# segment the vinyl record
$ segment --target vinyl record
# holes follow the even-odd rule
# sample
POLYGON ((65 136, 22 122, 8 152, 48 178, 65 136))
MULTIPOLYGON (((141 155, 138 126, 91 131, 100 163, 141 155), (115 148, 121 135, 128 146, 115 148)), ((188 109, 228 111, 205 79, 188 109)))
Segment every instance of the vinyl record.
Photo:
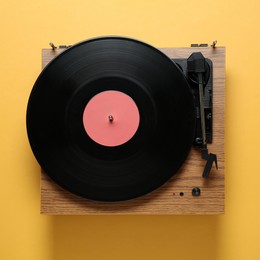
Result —
POLYGON ((152 191, 160 186, 175 174, 187 157, 193 140, 195 125, 195 116, 193 96, 189 86, 183 74, 173 61, 154 47, 133 39, 117 37, 104 37, 89 40, 70 47, 49 63, 39 76, 33 88, 29 99, 27 111, 27 130, 29 139, 34 155, 45 172, 58 184, 73 193, 89 199, 104 201, 118 201, 132 199, 152 191))

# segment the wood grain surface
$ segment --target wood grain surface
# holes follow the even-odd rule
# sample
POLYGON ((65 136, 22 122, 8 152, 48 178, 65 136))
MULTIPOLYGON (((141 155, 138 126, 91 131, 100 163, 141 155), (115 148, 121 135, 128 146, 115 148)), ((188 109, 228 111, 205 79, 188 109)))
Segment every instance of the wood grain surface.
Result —
MULTIPOLYGON (((123 202, 99 202, 93 201, 79 197, 61 188, 55 183, 44 173, 41 174, 41 214, 62 215, 111 214, 220 214, 224 213, 224 196, 225 192, 224 177, 224 121, 225 99, 225 48, 221 47, 213 48, 209 47, 201 48, 165 48, 159 49, 171 58, 186 58, 193 52, 200 51, 208 58, 213 61, 213 143, 208 145, 209 151, 218 155, 218 170, 213 166, 209 179, 202 179, 202 173, 205 165, 205 161, 201 159, 200 150, 192 148, 189 156, 176 175, 171 178, 168 182, 156 190, 139 198, 123 202), (199 187, 201 190, 201 195, 197 197, 192 196, 191 192, 193 187, 199 187)), ((42 64, 43 68, 55 57, 65 49, 42 49, 42 64)))

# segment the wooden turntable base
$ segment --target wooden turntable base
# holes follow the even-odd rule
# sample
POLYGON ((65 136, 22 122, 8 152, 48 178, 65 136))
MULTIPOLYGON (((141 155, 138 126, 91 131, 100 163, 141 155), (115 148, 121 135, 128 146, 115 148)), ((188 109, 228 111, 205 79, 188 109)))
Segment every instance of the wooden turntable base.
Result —
MULTIPOLYGON (((220 214, 224 213, 224 196, 225 192, 224 177, 224 120, 225 98, 225 47, 194 47, 190 48, 165 48, 159 49, 171 58, 188 58, 192 52, 202 52, 205 57, 211 59, 213 63, 213 143, 208 145, 209 151, 218 155, 218 171, 214 165, 208 179, 202 178, 202 174, 206 161, 202 160, 200 150, 192 148, 190 154, 178 173, 162 186, 156 190, 144 196, 132 200, 121 202, 99 202, 93 201, 79 197, 61 188, 48 177, 45 173, 41 173, 41 214, 64 215, 110 214, 220 214), (201 191, 200 196, 192 196, 192 188, 199 187, 201 191)), ((42 49, 42 66, 43 68, 56 56, 65 49, 42 49)))

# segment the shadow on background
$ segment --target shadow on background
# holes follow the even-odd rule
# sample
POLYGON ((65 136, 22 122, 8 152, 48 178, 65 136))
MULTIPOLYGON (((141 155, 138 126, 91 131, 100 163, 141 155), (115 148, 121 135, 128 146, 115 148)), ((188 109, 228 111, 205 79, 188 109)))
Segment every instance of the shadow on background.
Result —
POLYGON ((52 236, 52 251, 53 259, 57 260, 78 259, 104 259, 108 260, 125 259, 175 259, 188 260, 192 259, 209 260, 207 259, 216 260, 218 255, 218 229, 220 220, 220 216, 112 216, 51 216, 50 236, 52 236))

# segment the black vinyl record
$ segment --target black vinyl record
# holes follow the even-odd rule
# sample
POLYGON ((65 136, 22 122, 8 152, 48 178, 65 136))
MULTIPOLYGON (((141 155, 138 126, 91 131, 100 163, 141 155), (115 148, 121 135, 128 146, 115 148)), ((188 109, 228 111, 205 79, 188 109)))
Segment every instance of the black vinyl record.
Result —
POLYGON ((132 199, 152 191, 160 186, 175 174, 187 157, 193 141, 195 125, 195 116, 193 95, 187 82, 181 71, 173 61, 154 47, 133 39, 117 37, 103 37, 82 42, 67 49, 47 65, 38 78, 32 90, 27 107, 27 130, 29 139, 34 155, 45 172, 58 184, 73 193, 89 199, 104 201, 118 201, 132 199), (116 91, 125 94, 131 98, 138 108, 140 119, 137 130, 131 138, 120 145, 108 146, 95 142, 86 132, 82 119, 85 108, 92 98, 105 91, 116 91))

